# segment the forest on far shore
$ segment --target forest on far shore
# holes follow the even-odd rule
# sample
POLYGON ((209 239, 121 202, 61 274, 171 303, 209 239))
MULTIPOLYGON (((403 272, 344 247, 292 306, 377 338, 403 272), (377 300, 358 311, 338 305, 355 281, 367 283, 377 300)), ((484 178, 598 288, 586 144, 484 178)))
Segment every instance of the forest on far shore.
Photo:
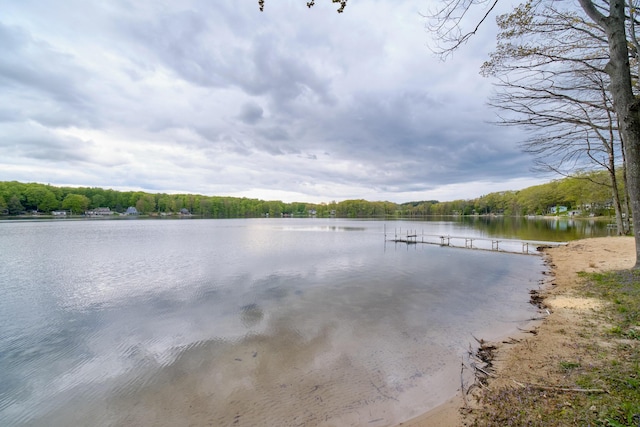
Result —
MULTIPOLYGON (((9 181, 0 182, 0 216, 39 215, 50 215, 54 211, 72 215, 84 215, 99 208, 108 208, 113 215, 123 214, 132 206, 139 215, 157 216, 190 215, 208 218, 278 217, 285 216, 301 217, 306 216, 355 218, 360 217, 393 216, 406 217, 436 215, 507 215, 512 216, 562 214, 580 216, 607 216, 613 214, 612 195, 609 178, 605 172, 587 172, 516 191, 505 191, 490 193, 474 199, 446 201, 414 201, 400 204, 386 201, 348 200, 318 204, 301 202, 288 203, 247 198, 182 194, 151 193, 139 191, 121 191, 92 187, 58 187, 46 184, 9 181)), ((624 202, 624 211, 628 215, 628 211, 624 202)))

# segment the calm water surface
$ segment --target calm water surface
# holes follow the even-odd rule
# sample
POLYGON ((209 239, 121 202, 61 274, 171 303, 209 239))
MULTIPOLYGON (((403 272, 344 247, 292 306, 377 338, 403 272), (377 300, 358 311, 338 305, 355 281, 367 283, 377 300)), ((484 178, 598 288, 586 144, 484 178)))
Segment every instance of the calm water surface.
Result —
MULTIPOLYGON (((259 219, 255 220, 159 220, 0 222, 0 425, 184 425, 189 423, 219 425, 391 425, 436 405, 458 388, 459 360, 475 336, 491 337, 507 334, 536 313, 527 302, 529 289, 538 288, 544 268, 540 257, 473 251, 428 245, 399 245, 384 242, 385 222, 330 219, 259 219)), ((429 233, 482 236, 518 236, 463 222, 411 222, 386 222, 387 233, 396 228, 413 228, 429 233)), ((562 240, 563 230, 527 238, 562 240)))

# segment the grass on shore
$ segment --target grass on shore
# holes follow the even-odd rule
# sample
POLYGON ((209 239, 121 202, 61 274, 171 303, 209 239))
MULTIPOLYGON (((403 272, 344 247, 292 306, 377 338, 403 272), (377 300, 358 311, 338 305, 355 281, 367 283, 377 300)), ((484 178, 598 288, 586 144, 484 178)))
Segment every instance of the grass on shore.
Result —
POLYGON ((577 333, 581 342, 571 360, 565 360, 550 368, 563 378, 563 388, 526 385, 496 389, 488 388, 480 393, 479 399, 483 409, 474 410, 473 426, 640 426, 640 271, 625 270, 605 273, 579 273, 586 283, 578 291, 581 296, 600 299, 605 303, 602 308, 593 314, 594 318, 580 323, 577 333))

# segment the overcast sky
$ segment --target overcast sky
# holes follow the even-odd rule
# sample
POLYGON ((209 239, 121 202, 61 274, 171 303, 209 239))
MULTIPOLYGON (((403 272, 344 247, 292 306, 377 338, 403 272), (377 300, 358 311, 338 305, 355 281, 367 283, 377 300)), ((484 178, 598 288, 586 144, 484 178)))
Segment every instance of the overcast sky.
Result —
POLYGON ((342 15, 329 0, 319 0, 310 11, 303 0, 267 0, 264 13, 259 12, 257 0, 120 0, 98 1, 76 0, 0 0, 0 179, 63 185, 249 197, 271 200, 321 202, 359 198, 394 201, 467 199, 495 191, 520 189, 546 180, 530 172, 532 158, 519 150, 520 130, 493 126, 494 112, 485 105, 492 83, 477 73, 496 43, 493 21, 445 63, 428 50, 431 39, 422 16, 431 9, 428 0, 351 0, 342 15))

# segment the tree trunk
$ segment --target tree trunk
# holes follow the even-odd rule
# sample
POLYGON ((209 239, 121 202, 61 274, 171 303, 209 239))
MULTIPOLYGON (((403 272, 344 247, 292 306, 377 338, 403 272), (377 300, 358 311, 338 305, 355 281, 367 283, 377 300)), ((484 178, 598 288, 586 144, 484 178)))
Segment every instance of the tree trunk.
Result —
POLYGON ((638 102, 634 102, 630 106, 627 113, 628 117, 627 137, 625 147, 625 151, 627 162, 627 181, 626 183, 629 194, 629 200, 631 205, 632 225, 636 248, 636 258, 635 269, 640 269, 640 114, 638 102), (629 137, 632 133, 633 137, 629 137))
POLYGON ((624 208, 625 216, 624 220, 625 228, 625 234, 629 234, 631 232, 630 225, 630 221, 631 209, 629 199, 630 199, 629 195, 628 182, 626 170, 626 161, 623 160, 622 173, 623 181, 625 185, 625 190, 623 194, 624 200, 624 208))
MULTIPOLYGON (((608 170, 612 191, 613 203, 615 211, 617 232, 617 236, 625 235, 628 233, 623 212, 620 190, 618 183, 617 170, 615 163, 615 143, 613 135, 613 125, 610 118, 609 122, 610 124, 610 133, 609 144, 603 144, 607 147, 608 157, 607 172, 608 170)), ((622 141, 622 135, 618 132, 619 137, 622 141)), ((624 149, 622 144, 621 140, 621 148, 624 149)), ((619 126, 619 120, 618 123, 618 128, 619 126)))
MULTIPOLYGON (((624 234, 627 235, 631 233, 630 224, 630 220, 631 208, 629 200, 629 191, 627 175, 626 168, 627 163, 624 148, 624 140, 621 133, 619 134, 620 138, 622 161, 622 179, 624 183, 623 202, 623 208, 624 216, 623 220, 624 228, 624 234)), ((618 120, 618 125, 619 133, 621 126, 618 120)))
POLYGON ((636 246, 636 258, 635 269, 640 269, 640 110, 640 106, 633 95, 625 23, 625 0, 609 0, 609 16, 604 16, 595 6, 591 0, 579 0, 583 9, 591 19, 605 30, 609 47, 609 62, 605 69, 611 80, 610 90, 614 103, 615 110, 622 125, 625 155, 627 163, 627 183, 630 199, 633 229, 636 246))
POLYGON ((622 206, 618 184, 616 174, 615 163, 612 151, 609 154, 609 162, 607 170, 609 174, 611 185, 614 209, 615 213, 617 230, 617 235, 622 235, 626 234, 626 230, 624 224, 622 212, 622 206))
POLYGON ((624 143, 625 156, 627 163, 627 186, 630 198, 633 230, 636 244, 636 258, 635 269, 640 268, 640 122, 639 107, 632 90, 627 40, 625 29, 625 3, 620 0, 613 0, 610 4, 610 15, 606 20, 605 30, 608 38, 610 54, 610 62, 605 69, 611 78, 611 89, 615 109, 621 120, 624 143))

